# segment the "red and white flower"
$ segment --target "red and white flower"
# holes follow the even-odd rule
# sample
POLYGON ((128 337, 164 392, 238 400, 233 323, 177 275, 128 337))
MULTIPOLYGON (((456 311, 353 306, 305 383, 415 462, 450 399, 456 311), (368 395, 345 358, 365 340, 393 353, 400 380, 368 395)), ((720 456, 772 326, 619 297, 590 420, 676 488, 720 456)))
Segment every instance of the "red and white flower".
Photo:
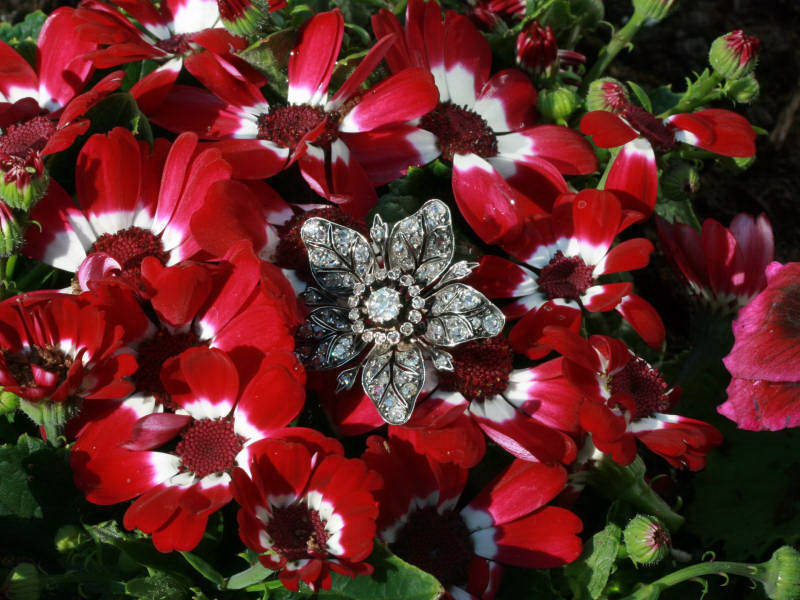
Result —
POLYGON ((600 110, 589 112, 581 120, 580 129, 585 135, 590 135, 597 146, 605 148, 621 147, 608 173, 604 188, 619 194, 625 207, 641 212, 646 219, 651 214, 656 202, 658 182, 655 148, 662 151, 672 150, 682 142, 723 156, 734 157, 752 157, 755 153, 755 132, 747 119, 731 111, 720 109, 707 109, 692 113, 675 114, 662 120, 638 106, 627 104, 616 113, 600 110))
POLYGON ((749 430, 777 430, 800 426, 800 396, 798 384, 800 380, 800 278, 800 263, 771 263, 766 272, 768 284, 751 302, 739 310, 737 318, 733 323, 734 345, 731 351, 723 360, 726 367, 733 377, 727 389, 728 399, 716 409, 721 414, 736 422, 739 428, 749 430))
POLYGON ((238 515, 240 537, 249 548, 260 553, 259 560, 264 566, 279 573, 280 580, 288 590, 297 591, 301 579, 313 590, 328 590, 332 584, 331 571, 351 577, 370 574, 373 567, 364 561, 372 552, 378 507, 373 494, 381 485, 380 478, 359 459, 345 459, 341 452, 326 454, 310 448, 305 444, 274 440, 266 440, 254 446, 247 470, 235 469, 233 473, 234 497, 241 506, 238 515))
POLYGON ((232 499, 231 472, 237 466, 247 467, 250 456, 250 447, 254 442, 269 437, 303 437, 305 430, 285 427, 297 416, 303 405, 305 394, 303 383, 279 361, 268 356, 262 360, 250 361, 238 356, 236 366, 228 354, 218 349, 192 348, 180 355, 177 368, 165 382, 171 398, 177 407, 176 412, 166 412, 151 398, 136 394, 85 427, 72 451, 71 460, 76 485, 96 504, 113 504, 136 498, 126 511, 123 522, 127 529, 137 528, 153 535, 154 546, 162 552, 193 549, 201 540, 209 516, 232 499), (161 448, 175 441, 171 450, 161 448))
POLYGON ((86 132, 90 122, 79 119, 89 108, 106 94, 119 87, 122 81, 122 72, 112 73, 97 84, 93 90, 81 95, 94 70, 92 63, 83 56, 97 47, 94 43, 81 41, 75 33, 74 9, 63 7, 54 11, 46 20, 40 32, 35 51, 35 68, 24 58, 4 42, 0 41, 0 60, 3 64, 3 72, 0 78, 0 167, 3 177, 3 183, 23 189, 32 181, 44 176, 44 157, 68 148, 78 136, 86 132))
POLYGON ((77 33, 80 38, 101 47, 86 56, 99 68, 106 68, 142 60, 159 61, 159 66, 136 82, 130 90, 140 108, 148 113, 156 109, 179 75, 185 64, 190 73, 194 74, 192 63, 186 60, 187 56, 198 51, 208 50, 225 55, 240 65, 246 64, 232 54, 247 47, 246 39, 231 34, 224 28, 220 18, 217 0, 167 0, 158 7, 149 0, 85 0, 77 10, 77 33))
POLYGON ((258 179, 272 176, 297 161, 302 175, 316 193, 338 204, 355 216, 363 217, 378 200, 374 185, 386 183, 402 175, 410 166, 423 164, 436 157, 432 135, 406 123, 423 115, 436 105, 437 93, 432 77, 421 69, 406 69, 363 92, 360 86, 385 55, 394 38, 381 40, 371 49, 351 75, 329 99, 328 88, 342 42, 344 21, 339 9, 315 15, 302 26, 290 57, 287 106, 270 106, 258 87, 225 58, 209 53, 194 54, 186 60, 196 66, 196 77, 211 91, 185 86, 175 86, 153 118, 154 122, 173 131, 194 131, 207 139, 223 140, 216 146, 231 160, 236 178, 258 179))
POLYGON ((42 292, 10 298, 0 304, 0 387, 33 403, 63 405, 65 419, 74 418, 89 401, 123 398, 133 391, 133 385, 125 378, 137 370, 137 363, 133 354, 126 346, 127 322, 94 305, 88 297, 42 292))
POLYGON ((432 574, 444 585, 449 597, 460 599, 492 599, 500 585, 503 564, 529 568, 552 568, 573 561, 580 555, 582 544, 577 534, 583 529, 580 519, 569 510, 545 505, 564 489, 567 476, 562 466, 550 467, 538 463, 516 460, 460 511, 455 509, 466 482, 467 470, 455 465, 431 462, 402 442, 373 436, 367 440, 368 447, 362 458, 374 470, 383 476, 384 486, 378 495, 380 510, 378 535, 398 556, 432 574))
POLYGON ((756 218, 746 214, 738 214, 727 229, 714 219, 705 219, 701 234, 690 226, 676 222, 671 224, 660 218, 656 219, 659 238, 673 267, 692 293, 708 304, 711 308, 726 311, 735 311, 747 304, 767 286, 766 269, 773 259, 774 245, 772 227, 764 214, 756 218))
POLYGON ((543 329, 547 324, 566 325, 565 321, 577 325, 580 315, 581 306, 591 312, 602 312, 617 309, 651 347, 660 347, 665 335, 663 323, 651 305, 633 292, 631 282, 601 283, 597 281, 601 276, 641 268, 648 264, 653 245, 644 238, 629 239, 612 247, 615 237, 638 217, 636 212, 623 210, 615 194, 594 190, 584 190, 575 196, 563 196, 553 208, 553 214, 528 220, 523 231, 518 237, 503 244, 504 249, 529 267, 522 266, 494 255, 484 255, 479 268, 472 274, 471 284, 491 298, 518 298, 515 302, 505 307, 503 312, 510 318, 523 317, 510 332, 510 338, 516 351, 537 359, 547 354, 537 343, 543 329), (549 302, 547 312, 540 311, 549 302))
POLYGON ((565 328, 552 326, 546 328, 543 341, 565 356, 562 364, 564 376, 586 397, 579 414, 581 427, 592 434, 592 441, 599 450, 609 455, 619 464, 628 465, 636 458, 636 439, 675 467, 699 470, 705 466, 705 457, 709 450, 722 442, 722 436, 716 428, 704 422, 668 413, 680 397, 680 387, 669 388, 661 374, 643 359, 630 351, 622 341, 602 335, 593 335, 588 340, 565 328))
POLYGON ((557 196, 568 191, 563 175, 587 174, 597 169, 597 163, 590 145, 580 134, 568 128, 554 125, 535 125, 537 94, 528 76, 511 68, 491 76, 491 51, 487 40, 466 17, 448 10, 443 21, 438 3, 410 0, 407 7, 405 32, 392 13, 384 8, 372 18, 373 29, 380 40, 395 33, 399 40, 386 54, 387 63, 395 74, 408 67, 424 68, 432 73, 439 91, 439 105, 419 121, 419 126, 435 134, 437 148, 443 158, 453 163, 453 191, 458 206, 468 223, 485 242, 493 243, 520 227, 526 216, 549 211, 557 196))
POLYGON ((194 256, 201 249, 191 235, 189 219, 200 206, 211 183, 230 177, 230 167, 213 148, 198 152, 197 137, 191 133, 181 134, 173 144, 164 139, 157 139, 152 149, 147 142, 135 139, 128 129, 117 128, 106 134, 98 134, 91 137, 81 150, 76 168, 77 205, 56 182, 52 182, 46 195, 32 212, 32 218, 41 224, 41 229, 34 227, 28 229, 25 251, 30 257, 76 274, 81 288, 88 289, 89 283, 113 276, 141 290, 141 263, 146 256, 155 257, 161 264, 170 265, 194 256))

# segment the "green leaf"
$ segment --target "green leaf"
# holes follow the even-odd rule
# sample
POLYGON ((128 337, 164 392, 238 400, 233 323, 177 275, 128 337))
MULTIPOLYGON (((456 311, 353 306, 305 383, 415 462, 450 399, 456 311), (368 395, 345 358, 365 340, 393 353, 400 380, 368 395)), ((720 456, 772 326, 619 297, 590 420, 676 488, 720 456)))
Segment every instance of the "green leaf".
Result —
POLYGON ((655 207, 655 213, 667 221, 671 223, 677 222, 689 225, 697 228, 698 220, 691 203, 690 199, 680 200, 674 200, 666 198, 661 198, 657 203, 655 207))
POLYGON ((31 465, 30 460, 32 455, 40 451, 49 451, 48 445, 42 440, 23 435, 17 440, 17 445, 3 445, 0 449, 0 516, 7 516, 11 515, 23 518, 43 518, 43 512, 31 486, 32 478, 29 472, 31 465))
POLYGON ((243 589, 261 582, 274 572, 265 567, 260 563, 256 563, 247 569, 235 574, 228 579, 227 584, 223 587, 226 589, 243 589))
POLYGON ((313 597, 320 600, 438 600, 444 593, 444 588, 433 576, 407 563, 391 553, 384 545, 377 542, 369 561, 374 567, 373 575, 350 578, 335 573, 331 574, 333 581, 330 590, 321 590, 313 592, 305 586, 296 594, 282 588, 270 592, 270 600, 296 600, 313 597))
POLYGON ((242 51, 238 55, 249 64, 267 77, 267 86, 277 97, 286 98, 288 93, 288 65, 290 53, 293 47, 296 33, 293 29, 285 29, 271 34, 242 51))
POLYGON ((204 577, 218 586, 222 586, 224 582, 224 577, 206 561, 200 557, 189 552, 179 552, 189 564, 199 573, 204 577))
POLYGON ((636 96, 643 108, 649 112, 653 112, 653 107, 650 99, 647 94, 639 85, 632 81, 627 81, 627 83, 636 96))
POLYGON ((140 598, 150 600, 180 600, 188 596, 186 588, 179 582, 170 576, 162 574, 157 574, 152 576, 148 577, 134 579, 128 582, 125 589, 126 593, 136 598, 140 598))
POLYGON ((34 12, 27 14, 24 20, 14 25, 4 22, 0 23, 0 40, 4 41, 12 46, 19 42, 29 39, 35 42, 38 38, 39 33, 46 19, 47 15, 39 10, 34 11, 34 12))
POLYGON ((566 567, 566 574, 576 600, 587 598, 598 600, 601 596, 614 566, 620 544, 622 530, 616 525, 611 523, 585 543, 582 554, 577 560, 566 567))
POLYGON ((683 95, 672 91, 671 85, 668 85, 659 87, 652 91, 649 97, 652 103, 652 113, 659 115, 666 112, 677 104, 682 99, 683 95))

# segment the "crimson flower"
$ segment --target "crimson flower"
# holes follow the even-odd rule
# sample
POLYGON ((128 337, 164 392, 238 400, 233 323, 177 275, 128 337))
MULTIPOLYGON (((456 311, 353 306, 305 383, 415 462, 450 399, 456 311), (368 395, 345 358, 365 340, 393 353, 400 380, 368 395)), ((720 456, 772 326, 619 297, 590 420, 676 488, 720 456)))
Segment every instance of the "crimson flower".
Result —
POLYGON ((443 584, 450 598, 492 599, 500 584, 503 564, 529 568, 553 568, 575 560, 581 552, 581 540, 576 534, 582 530, 581 520, 569 510, 545 505, 564 489, 567 476, 562 466, 549 467, 538 463, 516 460, 465 506, 458 511, 456 507, 466 482, 467 470, 455 465, 431 462, 400 441, 371 436, 363 460, 384 478, 384 487, 377 495, 379 503, 378 535, 396 555, 432 574, 443 584))
POLYGON ((651 214, 657 198, 658 175, 654 148, 663 151, 672 150, 682 142, 723 156, 734 157, 752 157, 755 153, 755 132, 747 120, 739 114, 724 109, 707 109, 692 113, 675 114, 662 120, 638 106, 626 104, 616 112, 598 110, 587 113, 581 120, 580 128, 583 133, 591 136, 597 146, 605 148, 621 147, 608 173, 605 184, 605 189, 616 192, 622 199, 624 205, 642 213, 646 219, 651 214))
POLYGON ((591 312, 602 312, 617 309, 650 346, 659 347, 665 336, 663 322, 651 305, 633 292, 630 282, 602 283, 598 281, 601 276, 641 268, 647 265, 653 248, 652 243, 643 238, 630 239, 611 247, 617 234, 637 219, 637 213, 623 209, 615 194, 596 190, 584 190, 575 196, 563 196, 553 208, 553 214, 528 220, 522 233, 518 237, 503 244, 504 249, 529 267, 492 255, 485 255, 470 282, 490 298, 518 298, 515 302, 505 307, 504 312, 508 318, 523 317, 511 330, 510 338, 515 350, 532 358, 541 358, 550 351, 537 344, 543 328, 548 324, 564 325, 563 321, 579 324, 581 306, 591 312))
POLYGON ((269 177, 297 162, 302 175, 316 193, 344 207, 346 211, 362 218, 377 201, 374 185, 390 182, 405 173, 409 166, 424 164, 436 156, 431 135, 405 123, 423 115, 436 105, 437 93, 431 76, 419 69, 404 70, 365 91, 360 90, 360 86, 385 55, 394 38, 382 40, 372 47, 352 74, 329 99, 328 88, 342 42, 345 21, 337 9, 312 16, 302 27, 290 56, 286 106, 269 106, 258 86, 241 74, 226 58, 209 53, 194 54, 186 60, 195 64, 197 78, 210 90, 176 85, 153 117, 153 121, 172 131, 194 131, 205 138, 221 140, 216 146, 231 160, 236 178, 257 179, 269 177))
POLYGON ((138 140, 126 128, 115 128, 110 133, 93 135, 82 148, 77 160, 76 181, 78 206, 56 182, 51 183, 47 194, 32 211, 32 218, 41 224, 41 228, 28 228, 25 250, 30 257, 76 274, 81 288, 86 290, 91 282, 114 276, 141 291, 141 265, 144 257, 153 257, 163 264, 174 264, 194 255, 201 249, 191 236, 190 219, 203 202, 208 188, 213 182, 230 177, 230 168, 217 150, 208 149, 198 153, 197 137, 189 132, 180 136, 172 144, 164 139, 157 139, 152 149, 147 142, 138 140))
POLYGON ((149 113, 157 108, 185 66, 190 73, 195 74, 192 62, 185 59, 197 51, 208 50, 225 55, 242 67, 245 63, 232 54, 247 47, 246 39, 228 33, 221 23, 217 0, 167 0, 158 7, 149 0, 85 0, 76 11, 77 36, 101 48, 86 55, 97 68, 106 68, 146 59, 160 62, 159 66, 135 83, 130 91, 143 111, 149 113))
POLYGON ((588 340, 565 328, 550 326, 545 329, 543 341, 565 356, 562 365, 564 376, 586 397, 580 411, 580 426, 591 434, 593 443, 600 451, 610 455, 615 462, 624 465, 630 464, 636 457, 636 438, 675 467, 699 470, 705 466, 705 457, 709 450, 723 442, 719 431, 708 423, 668 413, 680 397, 680 387, 669 388, 660 373, 643 359, 630 351, 622 341, 602 335, 593 335, 588 340))
POLYGON ((123 522, 126 528, 152 533, 155 547, 162 552, 194 549, 205 531, 208 517, 232 499, 231 472, 235 467, 248 465, 251 444, 266 437, 319 437, 314 431, 286 427, 298 414, 304 403, 305 392, 303 384, 287 366, 270 355, 260 360, 237 359, 237 366, 228 354, 218 349, 190 348, 179 356, 177 368, 164 383, 177 410, 169 413, 151 397, 135 394, 86 426, 72 450, 71 459, 75 482, 90 502, 106 505, 136 498, 126 511, 123 522), (240 370, 251 373, 245 381, 240 370))
POLYGON ((39 406, 43 419, 48 411, 55 410, 60 414, 54 415, 59 429, 89 405, 100 399, 120 399, 131 393, 133 385, 125 379, 137 369, 137 363, 133 354, 126 346, 127 321, 116 320, 113 315, 93 304, 88 297, 42 292, 8 299, 0 304, 0 385, 3 389, 39 406))
POLYGON ((250 549, 260 553, 259 560, 264 566, 279 573, 279 578, 287 589, 297 591, 301 579, 314 590, 331 588, 331 571, 351 577, 371 574, 372 566, 364 562, 372 551, 378 507, 373 494, 381 485, 380 478, 360 459, 345 459, 340 445, 337 453, 323 453, 307 444, 268 439, 255 445, 246 471, 238 468, 233 471, 234 497, 241 506, 238 515, 240 537, 250 549))
POLYGON ((767 285, 766 270, 773 258, 774 248, 772 228, 765 214, 755 218, 745 214, 738 214, 731 223, 730 228, 726 228, 714 219, 705 219, 701 234, 690 226, 676 222, 671 224, 660 218, 656 219, 659 238, 673 267, 683 279, 692 293, 700 298, 712 308, 727 311, 735 311, 747 304, 767 285))
POLYGON ((766 269, 767 285, 749 304, 740 309, 733 326, 735 340, 732 351, 722 360, 733 377, 727 389, 727 401, 718 407, 718 412, 736 422, 742 430, 776 430, 800 426, 800 397, 798 393, 800 342, 800 263, 773 263, 766 269))
POLYGON ((26 189, 31 182, 40 183, 37 198, 46 188, 43 157, 68 148, 78 136, 86 132, 90 122, 79 118, 98 100, 121 85, 122 73, 118 71, 107 76, 89 92, 80 94, 93 73, 93 64, 83 56, 97 46, 93 43, 81 41, 74 33, 75 24, 74 9, 63 7, 56 10, 47 18, 40 32, 35 50, 35 68, 24 58, 4 42, 0 41, 0 61, 3 65, 0 81, 0 170, 2 174, 6 200, 14 204, 16 208, 28 208, 33 201, 26 201, 26 189))
POLYGON ((503 70, 491 77, 491 50, 487 40, 466 17, 448 10, 443 21, 438 3, 410 0, 407 7, 405 32, 391 12, 384 8, 372 18, 373 29, 380 40, 395 33, 399 41, 385 54, 389 68, 396 73, 408 67, 424 68, 432 73, 439 91, 439 104, 419 121, 419 126, 435 134, 437 148, 443 158, 453 163, 453 192, 460 211, 474 231, 487 243, 493 243, 521 226, 525 216, 549 210, 558 195, 569 191, 563 175, 587 174, 597 169, 597 163, 590 145, 580 134, 566 127, 551 125, 535 125, 537 93, 528 77, 516 69, 503 70))

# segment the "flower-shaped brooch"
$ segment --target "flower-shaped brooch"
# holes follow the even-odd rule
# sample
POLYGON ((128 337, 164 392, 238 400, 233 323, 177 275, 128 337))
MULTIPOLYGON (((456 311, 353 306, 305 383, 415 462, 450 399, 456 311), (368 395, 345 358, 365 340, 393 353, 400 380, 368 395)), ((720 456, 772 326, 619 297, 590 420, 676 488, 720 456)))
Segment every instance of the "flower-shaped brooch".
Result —
POLYGON ((459 281, 469 275, 477 263, 460 261, 453 264, 454 236, 449 208, 438 199, 428 201, 415 213, 397 222, 391 230, 379 216, 375 217, 370 232, 371 242, 356 231, 322 218, 309 218, 299 232, 308 252, 311 271, 319 287, 308 287, 302 297, 309 306, 315 306, 297 333, 297 352, 308 366, 315 369, 336 369, 360 357, 357 364, 341 371, 337 380, 337 391, 352 388, 362 366, 361 385, 387 423, 400 425, 408 421, 425 382, 427 360, 438 370, 452 370, 452 356, 444 349, 475 339, 495 336, 504 328, 504 315, 482 293, 459 281))

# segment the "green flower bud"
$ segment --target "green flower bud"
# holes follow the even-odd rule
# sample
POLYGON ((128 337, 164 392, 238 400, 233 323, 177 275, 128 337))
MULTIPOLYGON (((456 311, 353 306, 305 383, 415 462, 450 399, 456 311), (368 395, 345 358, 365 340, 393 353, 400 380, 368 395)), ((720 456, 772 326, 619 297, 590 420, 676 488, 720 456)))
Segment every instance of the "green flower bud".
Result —
POLYGON ((67 422, 78 414, 80 410, 80 404, 75 401, 54 402, 49 400, 33 401, 21 398, 19 408, 35 423, 44 428, 44 436, 52 445, 59 446, 63 441, 63 433, 67 422))
POLYGON ((711 46, 709 54, 709 61, 714 70, 725 79, 734 80, 747 76, 754 70, 757 64, 760 47, 760 42, 757 38, 747 35, 741 30, 735 30, 714 40, 711 46))
POLYGON ((64 554, 69 553, 77 549, 88 538, 83 529, 74 525, 64 525, 57 531, 54 539, 56 548, 58 552, 64 554))
POLYGON ((38 600, 42 592, 42 583, 40 574, 36 566, 30 563, 19 563, 11 572, 0 589, 9 600, 38 600))
POLYGON ((752 74, 740 79, 730 82, 727 92, 727 96, 738 103, 749 103, 757 97, 760 91, 760 86, 758 82, 752 74))
POLYGON ((562 87, 552 90, 544 90, 539 93, 537 106, 539 111, 546 120, 553 122, 563 123, 577 109, 579 102, 577 95, 569 88, 562 87))
POLYGON ((0 167, 0 198, 11 208, 28 211, 43 197, 49 185, 49 174, 43 170, 39 172, 33 167, 24 167, 24 172, 21 177, 15 171, 9 176, 8 172, 0 167))
POLYGON ((0 257, 7 257, 16 253, 22 244, 24 237, 24 232, 23 227, 19 222, 10 207, 0 201, 0 257))
POLYGON ((609 77, 604 77, 591 82, 586 97, 586 105, 588 111, 602 110, 613 112, 617 112, 630 103, 630 99, 624 85, 617 80, 609 77))
POLYGON ((675 2, 675 0, 633 0, 634 11, 647 19, 659 21, 665 18, 675 2))
POLYGON ((655 564, 663 560, 669 552, 671 545, 671 539, 668 528, 657 518, 640 514, 633 518, 624 529, 623 536, 624 545, 629 556, 634 563, 649 565, 655 564))
POLYGON ((684 198, 697 192, 700 186, 700 178, 697 169, 687 163, 680 162, 671 166, 664 175, 662 179, 662 183, 664 194, 668 197, 674 199, 684 198))
POLYGON ((762 581, 765 593, 770 600, 800 600, 800 552, 789 546, 783 546, 774 552, 770 560, 760 566, 765 568, 765 575, 762 581))
POLYGON ((6 415, 15 412, 19 406, 19 397, 10 392, 0 391, 0 415, 6 415))

